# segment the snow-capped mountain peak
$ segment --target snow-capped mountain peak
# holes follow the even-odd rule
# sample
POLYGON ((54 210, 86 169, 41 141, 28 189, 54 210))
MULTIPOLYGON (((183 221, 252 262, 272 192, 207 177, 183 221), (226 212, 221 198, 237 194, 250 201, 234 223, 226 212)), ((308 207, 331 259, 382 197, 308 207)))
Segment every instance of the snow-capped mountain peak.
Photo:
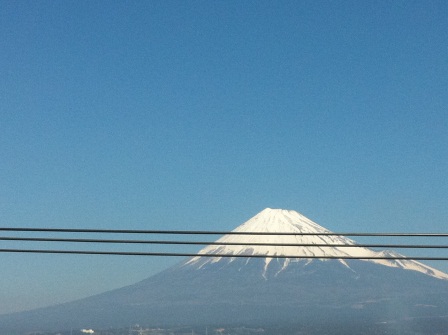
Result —
MULTIPOLYGON (((204 257, 198 256, 189 260, 185 265, 193 265, 201 269, 204 265, 220 262, 233 262, 237 257, 222 257, 218 255, 254 255, 258 257, 266 255, 264 269, 265 273, 274 257, 282 257, 282 271, 292 263, 298 262, 327 261, 326 257, 335 258, 345 266, 350 267, 343 258, 358 257, 375 258, 373 257, 403 256, 397 253, 389 251, 376 251, 362 247, 356 247, 356 242, 343 236, 333 235, 305 235, 309 234, 331 234, 332 232, 309 219, 296 211, 290 210, 267 208, 232 231, 238 233, 277 233, 286 235, 255 235, 249 234, 245 235, 229 234, 222 237, 215 242, 228 245, 213 244, 202 249, 198 254, 217 254, 217 257, 204 257), (303 246, 294 246, 290 244, 300 244, 303 246)), ((364 261, 379 264, 390 267, 396 267, 408 270, 417 271, 441 279, 448 279, 448 275, 438 270, 434 269, 419 262, 411 260, 365 259, 364 261)))

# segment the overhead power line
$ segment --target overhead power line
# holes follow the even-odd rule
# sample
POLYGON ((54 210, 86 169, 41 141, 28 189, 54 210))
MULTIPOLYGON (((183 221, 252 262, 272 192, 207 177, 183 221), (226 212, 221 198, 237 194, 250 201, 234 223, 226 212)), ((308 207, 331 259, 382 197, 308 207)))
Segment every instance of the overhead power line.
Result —
POLYGON ((0 241, 15 241, 38 242, 53 242, 76 243, 95 243, 118 244, 146 244, 169 245, 211 245, 234 246, 269 246, 292 247, 342 247, 357 248, 361 247, 370 248, 396 248, 443 249, 448 249, 448 245, 409 244, 335 244, 313 243, 273 243, 251 242, 244 242, 194 241, 153 240, 128 240, 106 239, 65 238, 53 238, 31 237, 0 237, 0 241))
MULTIPOLYGON (((152 239, 115 239, 93 238, 42 237, 32 236, 0 236, 0 241, 9 242, 65 243, 117 244, 141 244, 165 246, 182 245, 205 245, 228 246, 296 247, 319 248, 382 248, 395 249, 399 248, 406 249, 448 249, 448 245, 440 244, 389 244, 368 243, 358 244, 349 241, 345 243, 292 243, 258 242, 244 241, 240 242, 214 241, 170 240, 152 239)), ((93 233, 110 234, 145 234, 162 235, 166 234, 182 236, 227 235, 264 236, 335 236, 398 237, 448 237, 448 233, 404 233, 400 232, 388 233, 360 233, 356 232, 342 233, 325 232, 321 233, 289 232, 243 232, 175 230, 139 230, 117 229, 89 229, 67 228, 24 228, 0 227, 0 231, 32 234, 37 233, 66 233, 89 234, 93 233)), ((251 257, 260 258, 335 259, 368 259, 401 260, 426 260, 431 261, 440 260, 447 261, 448 257, 441 257, 417 256, 390 255, 366 257, 358 256, 343 256, 307 255, 291 252, 287 255, 267 254, 248 254, 210 253, 206 254, 199 252, 149 252, 86 250, 36 249, 20 248, 6 248, 0 249, 0 253, 25 253, 58 254, 101 255, 146 256, 218 257, 245 258, 251 257)))
POLYGON ((330 259, 363 260, 416 260, 439 261, 447 261, 448 257, 416 257, 394 256, 375 257, 341 256, 327 256, 311 255, 307 256, 301 255, 273 255, 265 254, 267 255, 257 254, 253 255, 243 254, 212 254, 190 253, 177 253, 155 252, 142 252, 102 251, 80 250, 53 250, 31 249, 0 249, 0 253, 29 253, 52 254, 69 254, 92 255, 112 255, 135 256, 155 256, 194 257, 198 256, 203 257, 207 257, 246 258, 250 257, 257 258, 283 258, 312 259, 330 259))
POLYGON ((46 232, 69 233, 94 233, 117 234, 162 234, 179 235, 256 235, 279 236, 360 236, 379 236, 402 237, 448 237, 448 233, 419 233, 383 232, 364 233, 354 232, 345 232, 337 233, 333 232, 317 233, 311 233, 299 232, 295 233, 287 232, 247 232, 225 231, 205 231, 183 230, 138 230, 116 229, 89 229, 67 228, 26 228, 0 227, 0 231, 21 232, 46 232))

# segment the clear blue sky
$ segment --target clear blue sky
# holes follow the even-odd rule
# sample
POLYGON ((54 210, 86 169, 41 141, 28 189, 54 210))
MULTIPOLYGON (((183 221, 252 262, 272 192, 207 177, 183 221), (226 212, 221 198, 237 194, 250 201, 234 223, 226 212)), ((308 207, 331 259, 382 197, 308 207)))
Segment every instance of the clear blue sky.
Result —
MULTIPOLYGON (((0 8, 0 225, 10 227, 55 227, 148 229, 231 230, 266 207, 294 209, 333 231, 360 231, 447 232, 448 211, 448 5, 446 1, 416 1, 46 1, 2 1, 0 8)), ((173 264, 180 259, 1 254, 0 313, 65 301, 133 283, 173 264)), ((448 272, 448 263, 437 263, 439 268, 448 272)), ((3 241, 2 247, 14 247, 3 241)))

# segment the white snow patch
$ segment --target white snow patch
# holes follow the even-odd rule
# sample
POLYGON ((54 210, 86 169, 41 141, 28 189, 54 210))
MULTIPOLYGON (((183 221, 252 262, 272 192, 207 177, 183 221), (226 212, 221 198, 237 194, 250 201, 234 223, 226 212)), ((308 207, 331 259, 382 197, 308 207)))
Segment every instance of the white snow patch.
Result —
MULTIPOLYGON (((237 232, 289 233, 294 235, 226 235, 217 240, 217 242, 229 243, 282 244, 280 245, 223 245, 218 247, 211 245, 204 248, 198 253, 203 254, 257 255, 278 256, 300 256, 301 258, 286 258, 281 269, 278 273, 285 270, 293 259, 297 261, 306 260, 305 266, 314 261, 328 261, 322 258, 312 259, 305 256, 322 257, 332 256, 336 258, 343 265, 350 268, 344 257, 372 257, 403 256, 397 253, 389 251, 382 251, 378 252, 367 248, 356 246, 356 242, 344 236, 326 235, 303 235, 303 233, 332 233, 332 232, 312 221, 296 211, 267 208, 232 231, 237 232), (341 244, 354 246, 346 247, 332 246, 341 244), (290 244, 300 244, 305 246, 294 246, 290 244)), ((406 270, 417 271, 441 279, 448 280, 448 274, 442 272, 416 261, 410 260, 362 259, 360 260, 390 267, 399 267, 406 270)), ((196 256, 187 261, 184 265, 196 265, 200 268, 207 264, 211 264, 221 261, 222 257, 206 257, 196 256)), ((266 256, 263 271, 264 277, 269 267, 272 263, 272 258, 266 256)), ((231 258, 231 262, 237 258, 231 258)))

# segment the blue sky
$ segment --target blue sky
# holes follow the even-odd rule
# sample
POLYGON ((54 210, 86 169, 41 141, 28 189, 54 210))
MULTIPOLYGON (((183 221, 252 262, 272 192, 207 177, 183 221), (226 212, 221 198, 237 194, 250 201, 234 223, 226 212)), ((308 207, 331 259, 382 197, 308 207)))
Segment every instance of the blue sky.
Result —
MULTIPOLYGON (((86 1, 5 1, 0 12, 0 174, 0 223, 9 227, 73 227, 77 228, 231 230, 266 207, 294 209, 333 231, 359 231, 446 232, 448 213, 448 7, 446 1, 215 1, 154 1, 150 2, 86 1)), ((0 313, 64 301, 133 283, 179 261, 179 259, 1 254, 0 313)), ((436 263, 437 267, 448 272, 448 264, 436 263)))

